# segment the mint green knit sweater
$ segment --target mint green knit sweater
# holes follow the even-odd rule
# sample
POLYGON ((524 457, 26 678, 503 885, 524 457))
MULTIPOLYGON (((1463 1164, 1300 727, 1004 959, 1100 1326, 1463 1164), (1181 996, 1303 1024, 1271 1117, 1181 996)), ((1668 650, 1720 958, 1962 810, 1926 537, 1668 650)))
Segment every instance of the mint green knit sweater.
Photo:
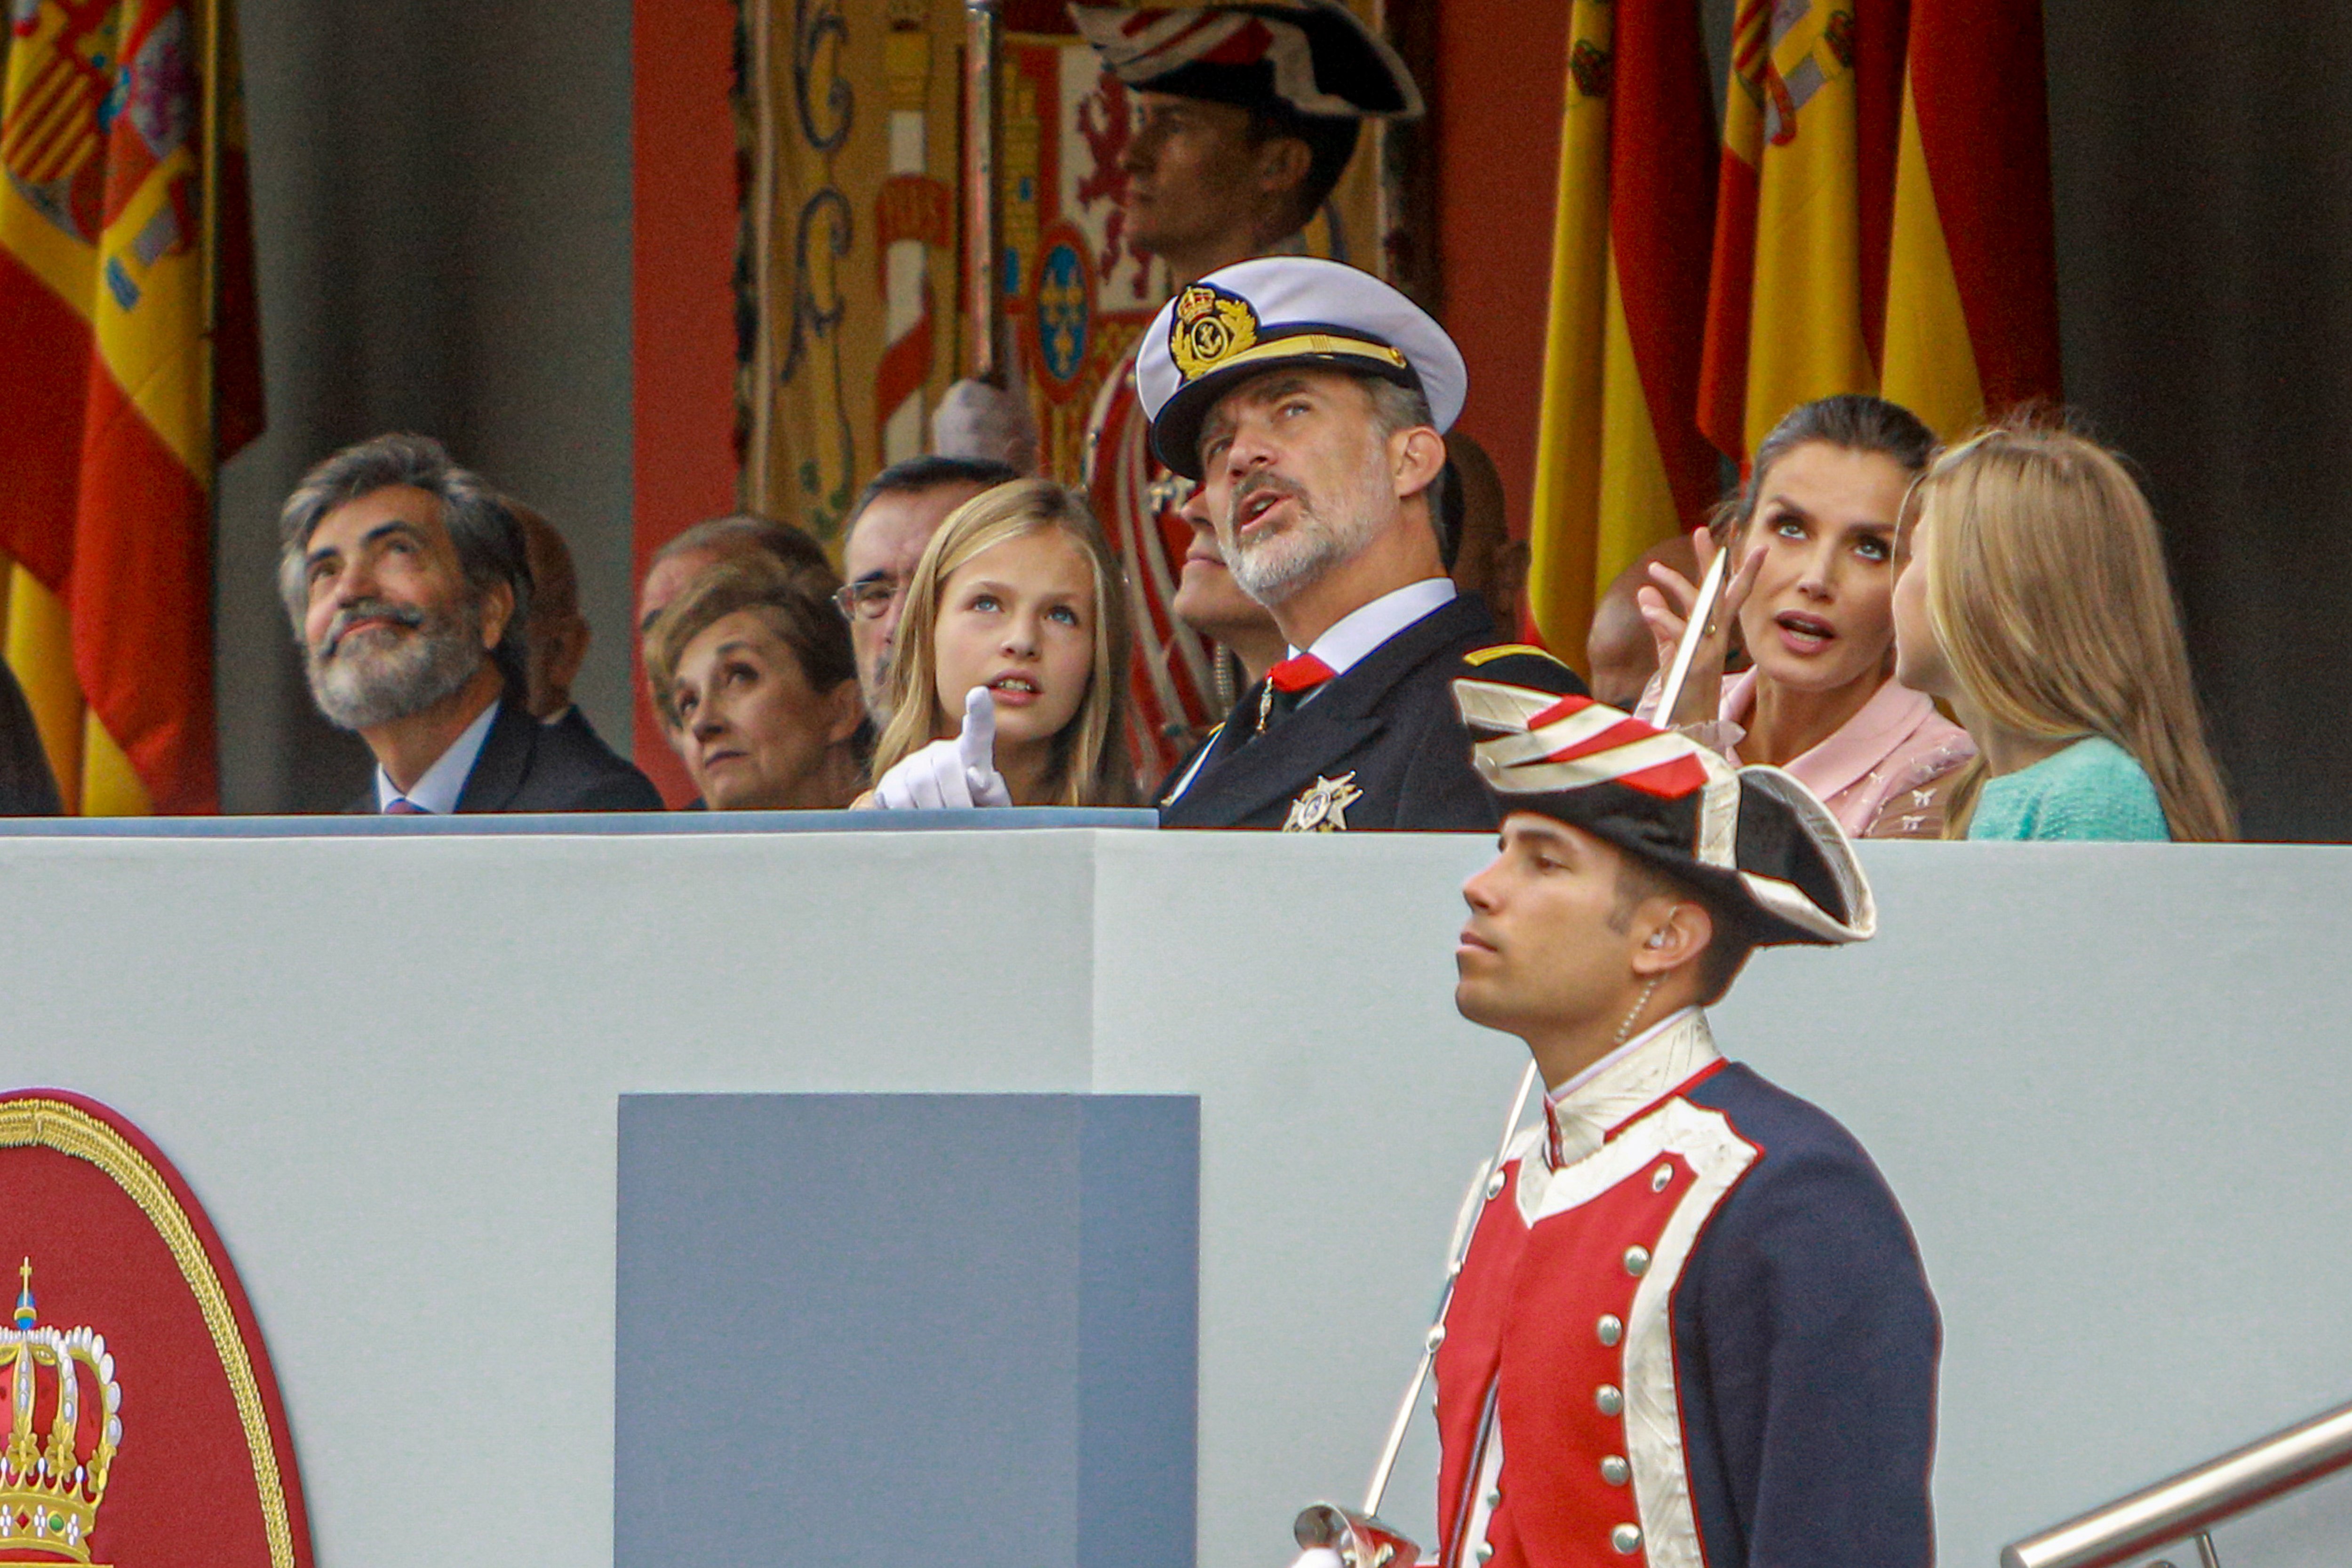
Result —
POLYGON ((2036 764, 1984 783, 1966 835, 1971 840, 2166 841, 2170 835, 2156 789, 2131 754, 2104 737, 2091 737, 2073 744, 2036 764))

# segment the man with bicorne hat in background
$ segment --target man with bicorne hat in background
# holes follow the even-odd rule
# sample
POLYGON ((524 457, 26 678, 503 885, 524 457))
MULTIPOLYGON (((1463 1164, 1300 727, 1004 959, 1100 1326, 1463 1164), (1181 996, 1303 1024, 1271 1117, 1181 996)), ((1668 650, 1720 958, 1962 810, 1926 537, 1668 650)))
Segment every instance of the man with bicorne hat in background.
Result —
POLYGON ((1447 683, 1467 674, 1566 693, 1583 691, 1574 674, 1542 650, 1501 642, 1486 604, 1457 592, 1443 564, 1433 490, 1447 458, 1443 436, 1461 410, 1467 382, 1460 352, 1441 327, 1389 284, 1341 264, 1298 256, 1245 261, 1185 286, 1145 331, 1136 377, 1160 462, 1199 483, 1225 567, 1244 592, 1269 609, 1289 653, 1240 699, 1223 724, 1171 773, 1158 799, 1169 826, 1280 828, 1296 831, 1490 829, 1499 820, 1475 773, 1447 683))
MULTIPOLYGON (((1726 994, 1755 946, 1860 942, 1875 930, 1874 899, 1849 842, 1822 801, 1779 768, 1730 767, 1706 748, 1591 700, 1468 678, 1454 688, 1503 823, 1500 854, 1464 886, 1470 913, 1456 946, 1458 1009, 1468 1019, 1524 1039, 1547 1091, 1541 1120, 1519 1132, 1467 1200, 1456 1285, 1433 1333, 1441 1465, 1435 1561, 1453 1568, 1626 1562, 1701 1568, 1807 1563, 1927 1568, 1933 1559, 1929 1484, 1940 1329, 1919 1256, 1898 1204, 1863 1147, 1828 1114, 1718 1054, 1704 1009, 1726 994)), ((1307 1566, 1371 1568, 1384 1547, 1408 1563, 1412 1546, 1378 1521, 1320 1504, 1297 1521, 1307 1566)))
MULTIPOLYGON (((1109 73, 1134 95, 1139 118, 1121 161, 1126 242, 1165 264, 1174 289, 1242 259, 1303 248, 1299 236, 1345 173, 1366 119, 1416 120, 1423 113, 1421 94, 1397 55, 1339 0, 1267 0, 1256 5, 1160 9, 1072 5, 1068 12, 1109 73)), ((1192 534, 1179 512, 1190 487, 1155 459, 1131 378, 1122 371, 1105 382, 1088 420, 1086 486, 1092 507, 1128 569, 1131 623, 1137 628, 1132 681, 1139 758, 1148 782, 1178 758, 1200 730, 1223 713, 1239 682, 1221 644, 1176 612, 1192 534)), ((1034 464, 1036 435, 1024 394, 962 381, 950 388, 934 419, 935 451, 1034 464)))

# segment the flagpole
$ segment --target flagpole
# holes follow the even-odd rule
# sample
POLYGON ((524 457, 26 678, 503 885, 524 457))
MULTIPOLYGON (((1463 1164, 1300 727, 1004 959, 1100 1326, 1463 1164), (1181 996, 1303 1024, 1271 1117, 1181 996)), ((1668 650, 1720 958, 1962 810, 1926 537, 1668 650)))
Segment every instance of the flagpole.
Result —
POLYGON ((997 177, 998 134, 999 0, 964 0, 966 29, 963 156, 966 262, 966 312, 971 334, 967 360, 972 379, 1002 385, 1004 369, 1002 362, 1001 208, 997 177))
POLYGON ((199 248, 202 305, 200 386, 205 403, 205 480, 209 505, 216 520, 219 413, 216 377, 221 274, 219 253, 223 152, 221 77, 225 53, 222 23, 226 0, 199 0, 202 20, 202 101, 199 177, 201 196, 199 248))

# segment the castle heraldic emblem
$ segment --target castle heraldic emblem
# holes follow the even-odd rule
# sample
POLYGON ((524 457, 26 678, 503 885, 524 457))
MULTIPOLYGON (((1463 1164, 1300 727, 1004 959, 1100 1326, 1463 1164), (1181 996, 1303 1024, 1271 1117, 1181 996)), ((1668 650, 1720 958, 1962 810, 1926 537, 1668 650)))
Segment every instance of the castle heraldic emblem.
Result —
POLYGON ((187 1184, 153 1143, 103 1104, 58 1090, 0 1092, 0 1568, 156 1568, 200 1562, 207 1568, 313 1568, 291 1435, 256 1319, 221 1240, 187 1184))

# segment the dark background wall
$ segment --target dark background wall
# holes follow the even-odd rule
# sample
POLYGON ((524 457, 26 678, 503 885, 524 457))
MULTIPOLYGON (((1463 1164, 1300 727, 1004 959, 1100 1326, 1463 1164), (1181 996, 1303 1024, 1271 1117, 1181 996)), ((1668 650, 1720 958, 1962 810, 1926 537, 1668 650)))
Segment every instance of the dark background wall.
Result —
MULTIPOLYGON (((275 507, 305 465, 342 442, 399 424, 429 430, 571 533, 598 640, 580 695, 607 738, 625 745, 631 478, 656 476, 700 507, 732 489, 721 432, 698 444, 692 475, 634 465, 630 432, 661 412, 631 407, 630 0, 524 0, 467 7, 449 0, 243 0, 273 428, 224 475, 218 598, 225 805, 238 811, 336 804, 365 777, 363 756, 312 719, 270 583, 275 507)), ((2352 684, 2332 632, 2352 593, 2352 564, 2336 542, 2352 518, 2352 11, 2317 7, 2229 14, 2180 0, 2045 0, 2063 341, 2069 398, 2098 432, 2137 461, 2168 531, 2200 683, 2252 837, 2352 839, 2352 684)), ((1550 192, 1566 5, 1550 0, 1437 0, 1439 249, 1449 321, 1476 371, 1465 426, 1495 450, 1522 515, 1532 454, 1550 192)), ((696 343, 637 342, 639 383, 673 359, 710 381, 727 365, 726 280, 708 246, 693 255, 696 343)), ((690 178, 715 190, 734 157, 726 120, 709 112, 633 172, 639 189, 690 178)), ((664 15, 703 34, 701 55, 722 60, 727 7, 711 0, 670 0, 664 15)), ((1730 0, 1706 0, 1717 49, 1728 30, 1730 0)), ((674 256, 638 255, 638 274, 668 277, 674 256)))
POLYGON ((2343 545, 2352 518, 2352 11, 2340 6, 2212 7, 2176 0, 2050 0, 2047 18, 2063 346, 2069 395, 2106 439, 2137 459, 2167 532, 2200 684, 2251 837, 2352 839, 2352 687, 2339 629, 2352 599, 2352 568, 2343 545))
POLYGON ((307 466, 345 443, 392 429, 422 430, 545 514, 570 536, 596 640, 576 693, 603 733, 625 743, 628 721, 630 41, 628 0, 512 0, 490 6, 447 0, 241 0, 269 408, 269 432, 223 471, 215 595, 225 810, 334 810, 369 774, 364 747, 314 717, 274 583, 277 507, 307 466))

